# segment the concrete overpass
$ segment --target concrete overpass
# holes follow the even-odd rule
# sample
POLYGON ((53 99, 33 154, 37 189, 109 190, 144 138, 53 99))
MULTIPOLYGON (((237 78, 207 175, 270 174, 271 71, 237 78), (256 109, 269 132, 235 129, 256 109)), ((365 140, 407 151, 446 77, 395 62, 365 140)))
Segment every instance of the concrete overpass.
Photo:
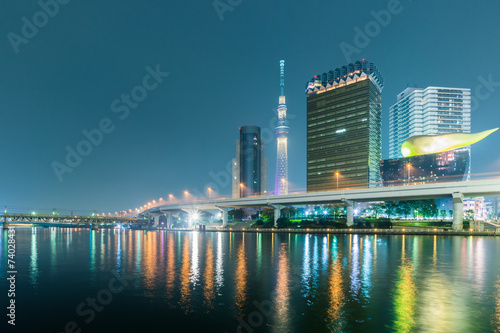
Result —
POLYGON ((453 198, 453 230, 463 230, 463 199, 467 197, 486 196, 500 196, 500 178, 495 179, 466 181, 389 187, 378 187, 355 189, 344 189, 336 191, 332 191, 301 193, 277 196, 261 196, 233 199, 195 200, 188 200, 170 203, 163 202, 154 207, 141 212, 141 215, 153 216, 156 227, 162 214, 167 216, 167 224, 170 224, 172 212, 180 210, 188 212, 193 209, 200 210, 209 210, 218 209, 222 211, 223 226, 227 226, 228 217, 227 212, 232 209, 252 207, 267 207, 274 208, 275 212, 274 216, 275 224, 280 215, 280 210, 286 206, 297 205, 344 203, 346 207, 348 227, 353 225, 353 206, 355 202, 414 200, 440 198, 453 198))
POLYGON ((28 223, 32 224, 61 223, 76 223, 85 225, 108 224, 127 224, 131 225, 136 224, 146 224, 146 221, 140 220, 135 218, 123 216, 96 216, 74 215, 44 214, 38 214, 34 213, 30 214, 22 213, 0 213, 0 222, 3 222, 3 228, 8 227, 10 223, 28 223))

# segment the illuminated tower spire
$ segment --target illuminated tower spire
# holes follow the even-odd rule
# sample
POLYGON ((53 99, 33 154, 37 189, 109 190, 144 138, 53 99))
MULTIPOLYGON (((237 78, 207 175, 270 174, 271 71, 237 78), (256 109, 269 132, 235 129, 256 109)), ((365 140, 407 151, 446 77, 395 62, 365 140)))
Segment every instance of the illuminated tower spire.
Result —
POLYGON ((283 195, 288 194, 288 174, 287 151, 287 139, 289 131, 289 127, 286 124, 286 114, 287 108, 284 93, 284 70, 285 60, 280 60, 280 82, 281 94, 279 98, 279 104, 277 109, 278 113, 278 125, 275 129, 275 133, 277 138, 277 157, 276 168, 275 191, 275 195, 283 195))

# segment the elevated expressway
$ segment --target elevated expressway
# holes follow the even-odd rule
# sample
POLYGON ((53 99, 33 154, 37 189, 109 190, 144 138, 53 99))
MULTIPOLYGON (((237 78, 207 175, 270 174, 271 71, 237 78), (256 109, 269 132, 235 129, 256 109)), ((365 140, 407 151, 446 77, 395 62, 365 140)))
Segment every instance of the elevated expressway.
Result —
POLYGON ((100 224, 141 224, 145 222, 135 218, 122 216, 89 216, 79 215, 39 214, 31 213, 33 214, 17 213, 0 213, 0 222, 3 222, 3 227, 8 227, 10 223, 47 224, 45 223, 76 223, 85 225, 100 224))
POLYGON ((275 224, 280 215, 280 210, 286 206, 337 203, 343 203, 346 207, 348 227, 353 225, 353 206, 355 202, 413 200, 439 198, 453 198, 453 230, 463 230, 463 201, 465 197, 488 196, 500 196, 500 179, 483 180, 465 181, 389 187, 376 187, 357 189, 349 189, 334 191, 315 192, 291 194, 278 196, 258 196, 245 198, 183 201, 170 203, 162 203, 141 213, 141 215, 154 217, 154 225, 158 226, 160 215, 167 215, 167 224, 170 225, 172 212, 181 210, 188 212, 192 210, 210 210, 219 209, 222 213, 223 226, 227 226, 228 216, 228 211, 232 209, 252 207, 267 207, 274 208, 275 212, 274 216, 275 224))

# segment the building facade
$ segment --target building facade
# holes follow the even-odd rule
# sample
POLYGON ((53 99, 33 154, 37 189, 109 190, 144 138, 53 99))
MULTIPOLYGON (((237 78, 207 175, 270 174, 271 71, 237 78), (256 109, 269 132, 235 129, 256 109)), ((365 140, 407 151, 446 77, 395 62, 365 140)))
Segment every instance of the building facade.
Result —
POLYGON ((420 135, 436 135, 455 132, 464 133, 471 133, 471 100, 470 89, 441 87, 413 88, 409 87, 402 91, 397 97, 397 102, 389 109, 389 158, 394 159, 404 157, 401 153, 401 146, 405 140, 413 136, 420 135))
POLYGON ((465 180, 469 169, 469 151, 466 147, 441 153, 421 155, 404 158, 389 159, 380 161, 380 166, 382 181, 384 186, 393 186, 421 184, 432 182, 440 182, 461 181, 465 180))
POLYGON ((469 219, 478 220, 487 220, 491 213, 491 204, 487 203, 484 197, 476 197, 474 198, 469 198, 463 201, 464 207, 463 206, 465 218, 469 219))
POLYGON ((492 211, 492 218, 499 219, 500 217, 500 197, 494 197, 491 199, 492 211))
POLYGON ((244 126, 240 128, 240 137, 236 145, 236 156, 232 161, 232 197, 236 198, 267 194, 268 188, 268 162, 264 155, 264 144, 261 138, 260 126, 244 126))
POLYGON ((451 181, 459 181, 467 179, 470 175, 470 146, 454 150, 426 156, 416 156, 412 158, 403 158, 401 147, 405 140, 415 135, 438 135, 448 133, 471 133, 471 102, 470 89, 443 87, 436 87, 418 88, 408 87, 397 96, 397 102, 389 109, 389 160, 381 161, 381 172, 384 186, 390 186, 400 184, 451 181), (410 170, 407 169, 410 164, 410 170))
POLYGON ((379 162, 381 158, 381 147, 382 143, 381 130, 381 92, 383 88, 383 80, 382 76, 374 64, 363 60, 314 76, 306 85, 307 103, 307 191, 322 191, 344 188, 378 186, 380 182, 380 175, 379 162))

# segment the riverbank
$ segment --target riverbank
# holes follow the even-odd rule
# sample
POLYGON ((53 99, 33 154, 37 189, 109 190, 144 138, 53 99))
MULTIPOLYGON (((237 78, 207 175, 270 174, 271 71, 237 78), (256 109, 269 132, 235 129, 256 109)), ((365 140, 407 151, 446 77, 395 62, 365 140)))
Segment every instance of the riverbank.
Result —
POLYGON ((271 228, 241 228, 225 228, 220 227, 216 228, 207 228, 203 230, 187 228, 174 228, 170 229, 162 228, 156 230, 164 231, 185 231, 208 232, 222 232, 255 233, 281 233, 304 234, 359 234, 382 235, 428 235, 451 236, 500 236, 500 233, 497 233, 495 229, 480 231, 456 231, 447 229, 411 228, 376 229, 357 229, 353 228, 343 229, 316 229, 312 228, 308 229, 291 229, 285 228, 281 229, 271 228))
MULTIPOLYGON (((381 229, 373 228, 369 229, 353 228, 340 229, 316 228, 306 228, 302 229, 290 228, 284 228, 280 229, 272 228, 248 228, 228 227, 224 228, 219 226, 215 227, 208 226, 204 231, 197 228, 168 228, 164 227, 154 228, 149 227, 141 228, 123 228, 122 230, 166 231, 171 232, 184 231, 195 232, 215 232, 238 233, 280 233, 303 234, 352 234, 375 235, 428 235, 451 236, 500 236, 500 230, 499 232, 494 228, 489 228, 483 231, 457 231, 446 228, 417 228, 413 227, 403 228, 381 229)), ((47 228, 47 226, 39 226, 24 224, 10 224, 10 228, 27 228, 36 227, 47 228)), ((80 226, 57 225, 53 225, 49 227, 70 228, 75 228, 90 229, 90 226, 78 225, 80 226)), ((109 226, 104 227, 100 227, 100 229, 112 229, 115 227, 109 226)))

